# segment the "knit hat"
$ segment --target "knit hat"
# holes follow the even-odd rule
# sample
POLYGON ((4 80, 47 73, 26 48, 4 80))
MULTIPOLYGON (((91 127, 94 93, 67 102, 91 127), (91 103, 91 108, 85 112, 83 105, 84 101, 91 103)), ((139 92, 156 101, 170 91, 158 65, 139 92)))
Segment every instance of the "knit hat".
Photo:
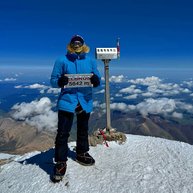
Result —
POLYGON ((79 35, 74 35, 71 39, 70 44, 72 44, 77 41, 81 42, 83 46, 84 42, 84 39, 79 35))

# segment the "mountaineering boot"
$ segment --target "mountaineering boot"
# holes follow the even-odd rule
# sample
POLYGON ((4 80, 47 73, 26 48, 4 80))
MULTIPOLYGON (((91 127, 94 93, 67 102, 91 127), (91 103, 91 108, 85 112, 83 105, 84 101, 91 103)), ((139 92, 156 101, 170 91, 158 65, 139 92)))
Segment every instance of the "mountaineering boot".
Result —
POLYGON ((67 166, 66 162, 57 162, 54 167, 54 174, 52 178, 52 181, 55 182, 60 182, 63 178, 66 172, 67 166))
POLYGON ((95 164, 95 161, 91 155, 90 156, 88 152, 85 153, 77 154, 76 157, 76 161, 82 165, 86 166, 90 166, 95 164))

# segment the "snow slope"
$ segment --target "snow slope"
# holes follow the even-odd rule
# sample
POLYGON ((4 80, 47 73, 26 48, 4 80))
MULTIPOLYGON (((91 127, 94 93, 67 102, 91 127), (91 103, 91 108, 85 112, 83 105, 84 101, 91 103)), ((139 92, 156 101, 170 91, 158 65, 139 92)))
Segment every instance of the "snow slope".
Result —
POLYGON ((12 158, 14 161, 8 164, 1 166, 0 173, 0 193, 7 193, 63 193, 67 192, 72 193, 191 193, 193 190, 193 146, 183 143, 157 138, 131 135, 127 135, 127 140, 125 144, 121 145, 114 142, 110 142, 108 147, 99 144, 97 147, 91 147, 90 152, 94 157, 96 161, 95 166, 84 167, 73 161, 75 154, 72 150, 75 144, 76 143, 69 143, 70 148, 67 173, 67 176, 69 180, 69 186, 65 186, 63 181, 57 184, 50 183, 50 175, 52 172, 52 161, 54 149, 44 152, 35 152, 12 158))

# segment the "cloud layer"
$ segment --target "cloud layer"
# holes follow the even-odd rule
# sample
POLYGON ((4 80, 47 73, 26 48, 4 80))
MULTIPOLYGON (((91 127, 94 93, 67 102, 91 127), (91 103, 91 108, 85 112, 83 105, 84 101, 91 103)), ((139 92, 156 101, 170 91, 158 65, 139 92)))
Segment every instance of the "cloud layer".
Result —
MULTIPOLYGON (((159 77, 151 76, 153 77, 139 78, 135 79, 127 80, 128 85, 130 86, 119 89, 118 92, 113 95, 113 99, 110 106, 112 110, 118 110, 126 112, 134 110, 139 112, 143 115, 146 116, 150 114, 154 114, 158 115, 158 114, 166 116, 171 116, 177 118, 183 118, 183 113, 181 112, 193 113, 193 106, 181 100, 182 100, 181 95, 193 96, 192 90, 190 90, 193 86, 192 81, 184 81, 183 84, 171 83, 164 83, 159 77), (129 101, 127 102, 116 102, 116 96, 119 100, 124 99, 129 101), (130 100, 135 100, 135 104, 138 101, 138 103, 134 105, 134 104, 128 104, 130 100)), ((118 83, 123 82, 125 83, 125 77, 121 76, 121 80, 119 76, 114 76, 109 79, 112 80, 119 80, 118 83)), ((102 108, 104 112, 105 104, 103 103, 96 102, 96 107, 102 108)))
POLYGON ((17 120, 21 120, 27 122, 29 125, 34 126, 40 130, 46 129, 51 130, 55 130, 57 127, 57 113, 51 110, 52 106, 52 104, 49 98, 45 97, 44 97, 39 100, 36 100, 29 103, 26 103, 24 102, 20 104, 15 104, 12 108, 13 112, 12 113, 12 117, 17 120))
MULTIPOLYGON (((138 112, 144 116, 148 116, 149 114, 169 116, 180 119, 184 117, 184 113, 189 113, 193 114, 193 105, 185 101, 181 96, 188 96, 192 99, 193 94, 192 92, 193 84, 192 80, 190 81, 185 81, 181 84, 173 83, 165 83, 159 78, 154 76, 150 77, 127 80, 127 78, 122 75, 118 76, 114 76, 110 77, 110 82, 119 84, 113 84, 114 88, 112 90, 111 97, 111 101, 110 108, 113 110, 118 110, 123 112, 127 112, 134 111, 138 112)), ((57 127, 57 113, 52 110, 53 105, 54 105, 48 97, 44 97, 40 99, 32 101, 29 103, 24 102, 15 104, 12 108, 12 117, 17 120, 21 120, 27 122, 28 124, 36 127, 40 130, 46 129, 55 131, 57 127)), ((38 89, 41 94, 54 94, 56 98, 61 89, 55 88, 38 83, 34 83, 34 84, 26 86, 20 85, 14 87, 18 89, 22 88, 29 89, 38 89)), ((105 105, 104 101, 94 101, 94 107, 100 109, 104 114, 105 110, 105 105)), ((100 96, 106 91, 103 89, 101 90, 96 90, 95 92, 96 96, 100 96)))

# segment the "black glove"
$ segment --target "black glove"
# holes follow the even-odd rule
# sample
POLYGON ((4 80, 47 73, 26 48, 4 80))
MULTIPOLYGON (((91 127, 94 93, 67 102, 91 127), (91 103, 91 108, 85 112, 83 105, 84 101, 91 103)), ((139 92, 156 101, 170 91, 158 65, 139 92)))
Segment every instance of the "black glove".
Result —
POLYGON ((93 87, 96 87, 100 85, 100 81, 98 76, 95 74, 94 73, 90 79, 91 80, 91 84, 93 84, 93 87))
POLYGON ((62 88, 63 87, 68 84, 68 77, 63 75, 64 76, 61 76, 58 80, 58 86, 62 88))

